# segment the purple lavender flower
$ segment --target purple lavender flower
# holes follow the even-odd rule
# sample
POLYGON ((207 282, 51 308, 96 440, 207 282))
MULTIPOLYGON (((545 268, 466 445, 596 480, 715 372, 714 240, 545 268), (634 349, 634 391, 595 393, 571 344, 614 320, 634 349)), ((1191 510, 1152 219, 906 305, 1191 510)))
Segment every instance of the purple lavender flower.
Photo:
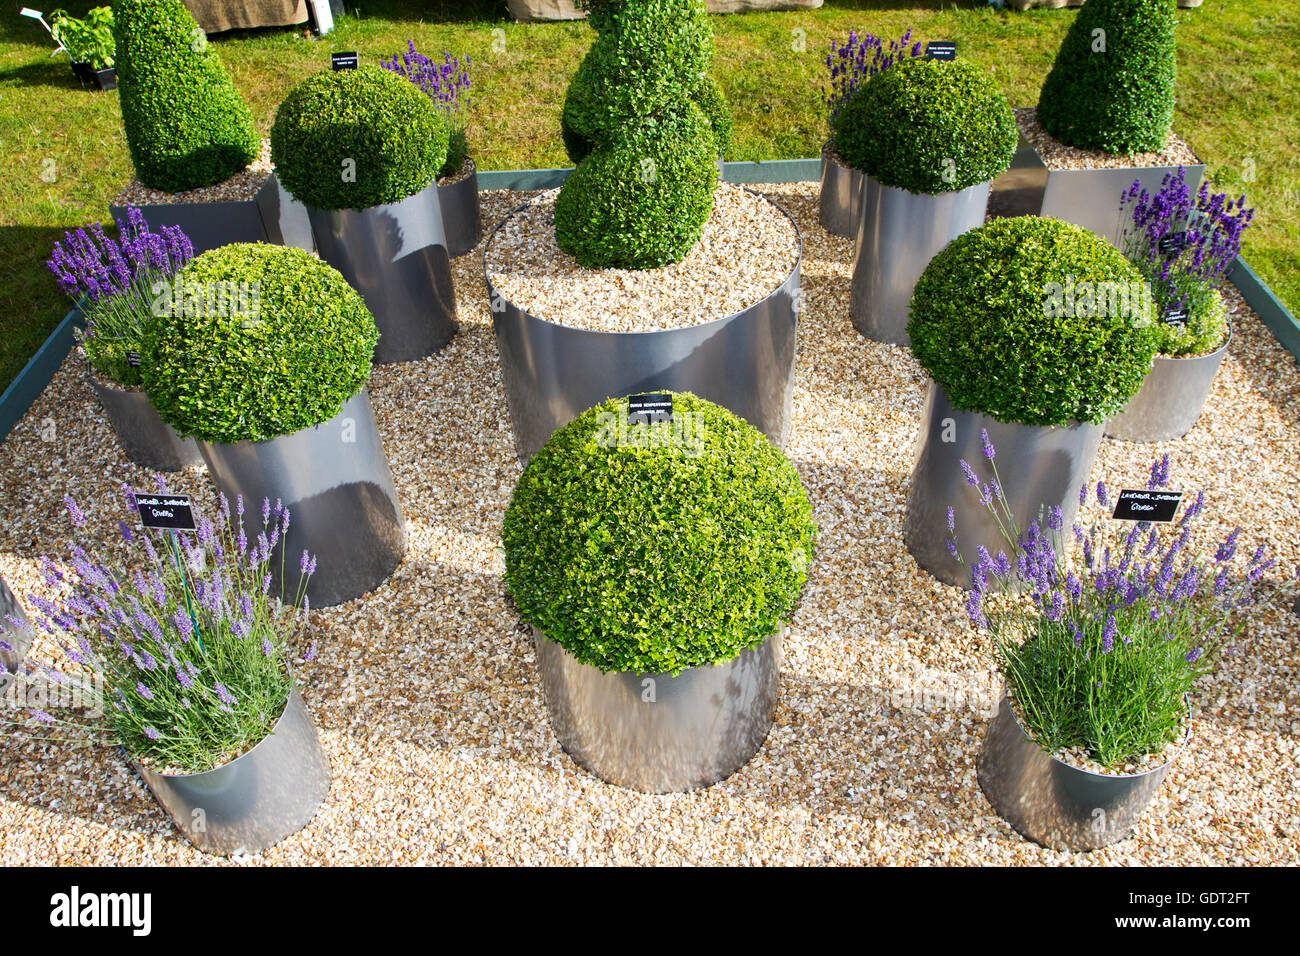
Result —
POLYGON ((1103 654, 1109 654, 1113 648, 1114 640, 1118 632, 1115 616, 1112 614, 1107 617, 1103 630, 1102 645, 1102 650, 1103 654))
POLYGON ((1107 507, 1108 501, 1107 489, 1103 481, 1098 481, 1096 488, 1096 495, 1098 504, 1103 507, 1107 507))
POLYGON ((136 687, 137 693, 144 699, 151 702, 154 700, 154 696, 148 687, 141 682, 137 682, 136 687))
POLYGON ((995 456, 995 449, 990 439, 986 429, 982 429, 980 434, 982 450, 985 458, 991 461, 995 456))
POLYGON ((910 28, 900 38, 890 41, 887 48, 882 39, 868 33, 860 34, 850 30, 847 41, 841 44, 832 40, 831 51, 824 60, 829 71, 830 90, 823 86, 823 101, 828 108, 831 124, 854 91, 868 79, 909 57, 922 56, 922 44, 911 40, 910 28))
POLYGON ((218 698, 223 704, 233 705, 236 701, 234 697, 220 681, 214 682, 214 688, 218 698))
POLYGON ((1188 663, 1195 663, 1201 657, 1202 651, 1202 647, 1198 646, 1189 651, 1185 656, 1185 658, 1188 663))
POLYGON ((315 660, 317 653, 317 642, 313 640, 304 655, 304 661, 310 662, 315 660))
POLYGON ((1058 531, 1063 528, 1063 513, 1061 508, 1057 505, 1053 505, 1050 510, 1047 522, 1047 525, 1050 530, 1058 531))
POLYGON ((1153 463, 1151 470, 1151 475, 1148 484, 1148 489, 1153 490, 1166 486, 1169 480, 1170 466, 1170 456, 1166 453, 1160 459, 1153 463))
POLYGON ((84 514, 70 494, 64 494, 63 501, 74 527, 79 528, 83 527, 86 519, 84 514))
POLYGON ((145 735, 151 740, 155 741, 160 740, 162 736, 156 729, 151 726, 145 726, 144 731, 145 735))
POLYGON ((947 528, 950 533, 955 533, 955 513, 952 506, 948 506, 946 514, 947 524, 947 528))
POLYGON ((971 488, 979 488, 980 482, 969 463, 963 458, 960 463, 966 482, 971 488))
POLYGON ((1217 549, 1215 555, 1215 560, 1220 563, 1230 562, 1234 557, 1236 552, 1238 539, 1241 529, 1238 527, 1232 531, 1221 545, 1217 549))
POLYGON ((969 618, 974 626, 978 629, 987 629, 988 622, 982 610, 981 603, 981 593, 973 589, 968 595, 966 603, 966 608, 969 618))

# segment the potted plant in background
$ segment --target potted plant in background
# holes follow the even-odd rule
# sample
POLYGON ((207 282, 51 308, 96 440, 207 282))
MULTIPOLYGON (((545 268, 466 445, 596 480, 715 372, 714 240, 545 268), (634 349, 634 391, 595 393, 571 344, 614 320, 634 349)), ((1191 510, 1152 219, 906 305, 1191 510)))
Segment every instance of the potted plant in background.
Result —
POLYGON ((450 128, 447 156, 438 175, 438 199, 450 256, 455 258, 473 249, 483 237, 475 160, 470 156, 466 129, 470 82, 470 57, 465 54, 463 66, 460 59, 445 51, 442 63, 436 63, 417 51, 413 40, 408 40, 408 52, 381 62, 381 66, 405 77, 421 89, 447 118, 450 128))
MULTIPOLYGON (((288 511, 262 501, 260 534, 250 541, 224 498, 216 522, 201 520, 194 534, 131 530, 137 516, 135 493, 123 486, 132 520, 118 524, 132 560, 104 556, 73 542, 68 571, 44 561, 45 583, 55 597, 32 596, 38 624, 62 649, 62 667, 39 666, 47 680, 89 688, 101 695, 102 716, 93 724, 36 710, 34 720, 59 729, 86 729, 105 742, 116 743, 179 829, 201 850, 216 854, 258 853, 304 827, 327 795, 330 768, 289 666, 292 646, 300 641, 307 616, 292 611, 266 585, 276 543, 290 523, 288 511)), ((71 498, 64 498, 75 527, 82 528, 87 518, 71 498)))
POLYGON ((922 56, 921 41, 911 42, 910 28, 899 39, 890 41, 888 49, 883 46, 883 40, 869 33, 850 32, 844 44, 834 43, 825 61, 830 75, 830 90, 823 86, 823 102, 828 111, 827 123, 830 136, 821 148, 821 183, 819 205, 819 222, 828 233, 844 238, 856 238, 858 226, 858 200, 862 172, 845 163, 835 147, 834 130, 840 111, 853 93, 871 77, 908 57, 922 56))
POLYGON ((871 339, 907 346, 907 308, 915 282, 931 258, 951 240, 985 221, 991 181, 1007 170, 1016 147, 1017 131, 1008 101, 992 78, 968 62, 910 59, 874 76, 849 97, 836 120, 836 147, 846 163, 864 173, 858 205, 858 227, 849 311, 855 328, 871 339))
POLYGON ((1152 194, 1157 190, 1164 175, 1183 165, 1191 188, 1196 189, 1205 168, 1190 147, 1172 132, 1176 83, 1175 0, 1090 0, 1073 20, 1042 89, 1036 110, 1016 111, 1023 132, 1038 154, 1032 161, 1042 172, 1041 214, 1076 223, 1118 244, 1120 226, 1114 215, 1114 198, 1136 179, 1152 194))
MULTIPOLYGON (((1058 511, 1022 527, 1000 502, 988 502, 989 513, 1005 527, 1004 548, 994 557, 986 554, 971 567, 975 588, 967 605, 973 624, 990 632, 1005 685, 1005 698, 988 729, 978 769, 979 784, 993 808, 1021 835, 1057 850, 1091 850, 1123 839, 1149 804, 1190 734, 1189 698, 1197 681, 1215 669, 1220 652, 1243 628, 1237 610, 1252 602, 1255 585, 1272 563, 1260 547, 1245 569, 1234 563, 1239 530, 1232 532, 1210 560, 1191 549, 1192 522, 1205 506, 1202 492, 1174 525, 1110 520, 1115 503, 1100 482, 1094 495, 1083 485, 1078 500, 1094 500, 1097 512, 1069 525, 1058 511), (995 581, 1002 591, 1026 591, 1031 599, 985 599, 995 581), (1081 545, 1082 555, 1060 559, 1070 536, 1081 545)), ((1156 493, 1168 485, 1169 457, 1154 463, 1146 490, 1156 493)), ((989 481, 1000 480, 995 467, 989 481)))
POLYGON ((653 395, 659 413, 646 418, 628 398, 607 400, 558 430, 523 470, 504 520, 505 583, 515 605, 534 631, 542 689, 554 729, 564 749, 582 766, 611 783, 643 791, 670 792, 709 786, 734 772, 751 758, 767 735, 777 698, 782 632, 791 619, 814 549, 810 506, 795 468, 763 434, 720 407, 683 392, 653 395))
POLYGON ((374 65, 351 70, 324 71, 306 79, 292 90, 278 108, 271 133, 272 157, 286 189, 307 208, 320 258, 337 268, 362 296, 381 332, 374 360, 379 363, 415 360, 433 354, 448 343, 456 331, 456 300, 436 181, 446 159, 451 132, 448 120, 419 89, 402 77, 374 65))
POLYGON ((195 435, 215 486, 230 499, 282 501, 295 517, 284 538, 285 560, 272 565, 275 578, 286 593, 298 593, 302 571, 294 557, 306 550, 320 557, 322 566, 303 591, 314 606, 336 605, 371 591, 399 565, 407 547, 404 519, 366 388, 377 331, 363 301, 336 270, 302 250, 264 244, 235 244, 197 256, 180 274, 178 298, 149 327, 143 371, 145 389, 161 416, 185 435, 195 435))
POLYGON ((1175 174, 1166 174, 1159 191, 1151 197, 1136 180, 1121 198, 1121 211, 1127 213, 1120 247, 1152 286, 1157 310, 1160 342, 1155 364, 1140 390, 1106 426, 1107 437, 1136 441, 1162 441, 1181 438, 1196 424, 1232 336, 1222 289, 1241 250, 1243 233, 1253 219, 1254 209, 1246 209, 1244 194, 1234 200, 1222 193, 1211 195, 1203 180, 1194 199, 1181 168, 1175 174))
POLYGON ((74 74, 84 83, 105 91, 115 89, 117 85, 113 31, 113 10, 108 6, 90 8, 84 19, 74 18, 61 8, 51 13, 50 31, 52 36, 68 53, 74 74))
POLYGON ((118 238, 109 239, 100 224, 66 233, 63 241, 57 242, 47 263, 61 290, 73 297, 86 323, 78 338, 87 363, 88 378, 127 457, 142 468, 158 471, 174 471, 203 463, 196 443, 182 438, 162 420, 141 388, 145 330, 158 295, 170 293, 175 274, 192 256, 192 246, 180 227, 163 226, 158 234, 150 231, 139 210, 133 207, 117 222, 118 238))
POLYGON ((790 425, 801 246, 795 223, 771 201, 744 188, 718 181, 719 136, 730 135, 725 102, 709 78, 713 37, 701 0, 669 0, 654 4, 605 0, 587 5, 598 36, 570 86, 564 110, 567 145, 582 160, 558 192, 547 192, 514 211, 497 227, 486 244, 485 267, 502 371, 518 453, 526 461, 557 428, 606 398, 653 390, 688 390, 725 406, 782 445, 790 425))
POLYGON ((279 187, 270 164, 269 149, 258 134, 250 111, 215 52, 181 0, 114 0, 114 31, 123 125, 136 177, 110 205, 110 216, 123 218, 129 205, 137 207, 155 232, 164 224, 181 226, 198 253, 236 241, 267 241, 311 247, 305 210, 293 204, 279 187))
POLYGON ((1104 423, 1137 391, 1151 366, 1157 343, 1150 292, 1137 269, 1112 245, 1081 228, 1055 219, 1020 217, 994 220, 959 237, 932 259, 916 285, 908 330, 916 358, 930 377, 904 522, 904 542, 920 566, 949 585, 970 585, 964 565, 980 548, 997 549, 1002 530, 985 509, 962 504, 963 484, 979 485, 983 498, 1003 501, 1022 528, 1044 508, 1059 508, 1068 524, 1077 506, 1073 492, 1088 476, 1101 440, 1104 423), (1007 483, 981 484, 958 463, 988 453, 989 437, 1009 462, 1007 483), (957 533, 966 554, 953 555, 943 535, 944 524, 957 533))

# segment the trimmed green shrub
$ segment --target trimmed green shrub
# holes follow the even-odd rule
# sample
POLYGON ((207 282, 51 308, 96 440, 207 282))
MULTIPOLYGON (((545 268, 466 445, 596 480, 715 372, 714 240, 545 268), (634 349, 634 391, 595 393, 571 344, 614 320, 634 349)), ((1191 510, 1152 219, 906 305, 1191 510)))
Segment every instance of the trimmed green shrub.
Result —
POLYGON ((678 673, 685 669, 724 662, 757 645, 791 619, 813 553, 815 532, 808 500, 793 464, 759 431, 723 408, 687 393, 673 394, 673 422, 628 425, 627 399, 610 399, 556 432, 527 465, 517 485, 503 523, 506 586, 523 618, 583 662, 607 672, 678 673))
POLYGON ((143 367, 144 390, 163 419, 185 434, 214 442, 263 441, 328 421, 368 382, 378 330, 361 297, 336 270, 303 250, 260 243, 227 245, 195 257, 179 274, 180 294, 168 299, 145 335, 148 358, 143 367))
POLYGON ((908 331, 916 358, 959 409, 986 414, 1000 421, 1053 426, 1075 421, 1100 424, 1120 410, 1142 383, 1153 362, 1157 346, 1154 305, 1148 284, 1119 250, 1086 229, 1058 220, 1028 216, 996 220, 962 235, 932 259, 914 288, 908 331))
POLYGON ((708 75, 714 44, 703 0, 597 0, 586 5, 598 34, 566 92, 561 129, 567 152, 579 167, 562 188, 556 210, 556 236, 560 247, 593 268, 649 268, 680 260, 697 239, 711 211, 717 159, 730 137, 730 116, 720 89, 708 75))
POLYGON ((688 106, 685 112, 664 125, 627 131, 616 142, 596 148, 575 170, 558 195, 554 206, 557 243, 586 268, 646 269, 681 260, 696 243, 711 212, 717 179, 716 154, 706 120, 696 107, 688 106))
POLYGON ((361 209, 394 203, 420 192, 435 181, 446 160, 450 142, 450 123, 419 88, 402 76, 376 66, 364 66, 355 70, 325 71, 309 77, 292 90, 278 108, 271 134, 272 157, 281 183, 298 200, 320 209, 361 209))
POLYGON ((848 98, 836 119, 834 131, 836 148, 843 161, 883 184, 923 195, 961 190, 995 178, 1008 169, 1018 142, 1017 126, 1007 98, 989 75, 967 61, 945 61, 908 58, 872 77, 848 98))
POLYGON ((125 133, 136 176, 147 187, 171 193, 222 183, 249 165, 258 156, 261 140, 247 105, 240 96, 224 66, 181 0, 115 0, 113 6, 118 86, 125 133))
POLYGON ((1176 75, 1175 0, 1089 0, 1071 25, 1040 94, 1038 118, 1045 131, 1065 145, 1117 154, 1159 150, 1164 146, 1174 116, 1176 75))

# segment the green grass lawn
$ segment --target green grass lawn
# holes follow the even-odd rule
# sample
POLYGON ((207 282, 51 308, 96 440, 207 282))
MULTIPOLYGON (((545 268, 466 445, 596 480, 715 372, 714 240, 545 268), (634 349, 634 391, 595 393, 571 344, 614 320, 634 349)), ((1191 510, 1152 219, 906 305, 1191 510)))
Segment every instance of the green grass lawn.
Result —
MULTIPOLYGON (((566 84, 594 35, 583 22, 521 25, 507 19, 504 3, 491 0, 352 0, 349 14, 329 38, 308 38, 286 29, 221 35, 214 42, 263 129, 269 129, 277 103, 296 81, 328 65, 332 50, 355 49, 369 60, 403 50, 408 37, 431 56, 445 49, 473 57, 474 102, 469 135, 482 169, 536 168, 568 165, 557 127, 566 84)), ((0 256, 3 262, 3 295, 0 299, 0 387, 9 382, 69 308, 42 263, 63 230, 105 217, 107 204, 132 176, 116 93, 92 93, 77 86, 64 58, 50 58, 51 45, 39 26, 7 7, 0 17, 0 148, 9 174, 0 180, 0 256)), ((736 118, 731 160, 812 157, 825 137, 821 93, 828 43, 855 28, 889 37, 911 27, 916 37, 956 39, 962 55, 990 69, 1016 105, 1032 105, 1074 11, 1009 12, 989 8, 982 1, 830 0, 817 11, 717 16, 717 72, 736 118)), ((1293 312, 1300 312, 1300 218, 1300 158, 1292 147, 1300 138, 1300 5, 1267 0, 1208 0, 1201 9, 1179 11, 1179 98, 1176 128, 1208 162, 1213 183, 1232 192, 1244 188, 1258 208, 1245 256, 1293 312)), ((93 3, 73 0, 65 6, 78 15, 93 3)))

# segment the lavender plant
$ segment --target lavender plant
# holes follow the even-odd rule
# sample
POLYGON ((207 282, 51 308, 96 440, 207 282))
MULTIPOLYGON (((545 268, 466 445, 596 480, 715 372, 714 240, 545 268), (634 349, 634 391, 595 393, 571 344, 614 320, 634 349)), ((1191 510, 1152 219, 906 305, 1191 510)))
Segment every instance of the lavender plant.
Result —
MULTIPOLYGON (((1191 550, 1192 524, 1206 505, 1202 491, 1174 525, 1108 521, 1112 501, 1104 484, 1080 489, 1080 517, 1067 532, 1057 507, 1021 531, 1002 499, 993 446, 984 432, 984 455, 993 476, 986 483, 966 460, 961 463, 967 481, 1001 525, 1008 548, 992 555, 982 546, 970 570, 973 585, 966 608, 973 625, 990 632, 1007 689, 1030 736, 1049 754, 1077 748, 1108 769, 1122 769, 1146 755, 1158 755, 1183 733, 1187 711, 1186 698, 1242 628, 1238 610, 1252 602, 1257 582, 1274 563, 1260 546, 1243 568, 1237 559, 1240 529, 1234 530, 1210 559, 1191 550), (1080 552, 1066 557, 1070 538, 1080 552)), ((1152 465, 1147 489, 1167 488, 1171 465, 1167 454, 1152 465)), ((949 509, 949 549, 962 561, 953 530, 953 510, 949 509)))
POLYGON ((1225 338, 1228 312, 1221 293, 1241 249, 1243 234, 1253 219, 1254 209, 1245 207, 1246 195, 1231 200, 1225 193, 1212 194, 1203 180, 1194 198, 1181 165, 1175 173, 1166 173, 1156 194, 1150 196, 1138 180, 1120 195, 1120 212, 1122 225, 1121 248, 1151 286, 1161 317, 1175 310, 1186 312, 1186 322, 1159 322, 1160 353, 1171 356, 1198 355, 1216 350, 1225 338))
POLYGON ((851 30, 846 41, 841 44, 833 40, 831 50, 826 57, 830 88, 822 86, 823 102, 828 111, 828 125, 833 136, 836 119, 842 107, 856 89, 869 78, 887 69, 906 57, 918 57, 924 55, 920 41, 912 42, 910 27, 900 38, 890 41, 887 48, 882 39, 870 33, 859 34, 851 30))
POLYGON ((162 226, 160 233, 151 232, 138 208, 129 207, 125 221, 117 219, 118 239, 108 238, 100 222, 65 234, 64 240, 56 243, 47 264, 60 289, 77 301, 83 298, 82 311, 87 326, 77 334, 88 361, 97 373, 128 389, 141 387, 140 359, 145 327, 150 316, 157 283, 168 282, 193 255, 192 245, 179 226, 162 226))
POLYGON ((463 58, 444 52, 442 62, 438 63, 417 51, 414 40, 409 40, 407 53, 396 54, 389 60, 381 60, 381 66, 406 78, 422 90, 445 115, 450 122, 451 136, 447 159, 439 174, 439 178, 457 174, 469 155, 466 128, 471 83, 469 72, 471 61, 467 53, 463 58))
MULTIPOLYGON (((287 507, 262 501, 262 531, 251 541, 244 530, 242 497, 236 499, 234 513, 223 495, 215 521, 202 519, 195 534, 136 531, 128 520, 119 522, 120 535, 138 559, 134 566, 71 545, 70 574, 45 557, 41 573, 56 597, 33 596, 34 625, 52 638, 72 667, 71 672, 41 665, 48 680, 64 683, 77 678, 103 687, 105 702, 103 722, 90 727, 91 739, 119 743, 133 759, 165 772, 196 773, 211 770, 242 754, 265 737, 283 712, 292 688, 286 649, 306 622, 307 602, 297 612, 271 591, 271 561, 285 559, 280 543, 291 522, 287 507)), ((56 730, 85 731, 86 725, 36 709, 31 718, 56 730)), ((75 529, 84 526, 85 516, 71 496, 63 499, 75 529)), ((315 568, 315 559, 304 552, 300 558, 303 586, 315 568)), ((127 510, 135 516, 135 494, 125 484, 122 489, 127 510)))

